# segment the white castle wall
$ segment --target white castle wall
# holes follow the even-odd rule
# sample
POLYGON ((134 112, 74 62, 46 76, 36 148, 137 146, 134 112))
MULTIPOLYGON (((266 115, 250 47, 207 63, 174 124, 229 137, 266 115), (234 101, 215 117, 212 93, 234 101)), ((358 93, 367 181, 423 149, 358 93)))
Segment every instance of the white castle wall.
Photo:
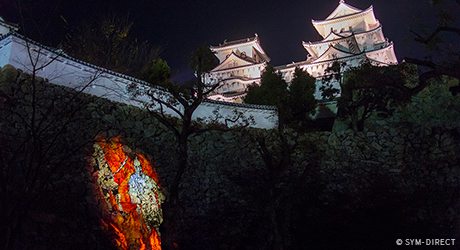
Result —
MULTIPOLYGON (((127 91, 127 86, 134 82, 141 85, 146 84, 141 80, 104 69, 72 58, 58 51, 54 51, 50 48, 45 47, 25 38, 22 38, 17 35, 10 35, 0 41, 0 67, 9 64, 28 73, 35 71, 38 76, 48 79, 49 82, 83 91, 83 92, 107 99, 112 101, 124 103, 135 106, 143 107, 143 102, 149 102, 148 96, 141 96, 135 100, 131 99, 127 91)), ((212 101, 204 101, 197 109, 194 114, 194 118, 207 119, 216 109, 221 117, 218 122, 225 123, 226 118, 233 116, 235 111, 242 113, 247 117, 253 116, 255 123, 252 127, 263 128, 271 128, 275 127, 277 120, 276 113, 273 107, 268 106, 248 105, 237 104, 212 101)), ((171 110, 166 109, 166 113, 177 117, 178 115, 171 110)), ((163 95, 168 93, 158 91, 158 95, 163 95)))

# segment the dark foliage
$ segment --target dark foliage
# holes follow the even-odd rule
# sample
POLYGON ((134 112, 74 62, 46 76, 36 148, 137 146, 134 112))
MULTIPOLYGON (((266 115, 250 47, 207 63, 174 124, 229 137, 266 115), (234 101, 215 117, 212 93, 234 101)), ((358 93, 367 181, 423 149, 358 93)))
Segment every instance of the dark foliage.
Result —
POLYGON ((122 17, 115 13, 109 13, 85 21, 77 27, 71 29, 66 38, 62 46, 66 53, 83 61, 108 69, 133 76, 137 76, 139 71, 145 67, 145 65, 150 65, 159 58, 161 48, 150 45, 146 41, 140 42, 130 34, 133 23, 126 17, 122 17))
POLYGON ((246 96, 244 100, 245 103, 266 105, 272 105, 280 107, 287 102, 289 97, 288 86, 282 77, 281 74, 277 73, 274 67, 270 65, 268 65, 262 75, 261 85, 252 85, 248 87, 248 91, 246 96))
POLYGON ((359 131, 364 130, 364 121, 370 117, 375 113, 380 116, 387 117, 392 114, 397 106, 402 103, 410 100, 411 96, 411 88, 407 86, 407 65, 403 64, 399 65, 393 65, 384 67, 374 66, 369 63, 365 63, 360 66, 352 68, 345 72, 341 95, 338 101, 338 109, 339 107, 338 118, 342 118, 351 117, 351 127, 359 131))
POLYGON ((247 94, 244 100, 245 103, 268 105, 273 105, 277 107, 279 123, 282 126, 287 125, 295 128, 300 129, 309 125, 311 120, 311 115, 315 114, 316 102, 314 97, 315 87, 315 79, 306 72, 298 68, 295 69, 294 78, 289 87, 282 77, 271 65, 268 65, 262 75, 261 84, 249 86, 247 94))
POLYGON ((343 79, 343 75, 346 64, 346 63, 342 62, 334 61, 330 67, 326 68, 324 72, 326 74, 325 75, 322 79, 322 83, 324 84, 320 87, 321 93, 323 100, 332 100, 340 93, 340 89, 335 88, 332 84, 337 83, 341 87, 343 79))

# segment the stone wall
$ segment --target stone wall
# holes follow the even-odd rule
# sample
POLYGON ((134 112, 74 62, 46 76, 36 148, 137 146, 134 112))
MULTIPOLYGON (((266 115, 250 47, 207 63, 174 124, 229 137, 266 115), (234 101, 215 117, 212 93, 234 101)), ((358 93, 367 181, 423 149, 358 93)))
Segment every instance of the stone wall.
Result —
MULTIPOLYGON (((330 249, 388 249, 393 247, 397 238, 454 238, 460 235, 459 227, 459 126, 429 126, 408 122, 384 122, 363 133, 351 131, 298 133, 288 132, 289 144, 298 144, 286 168, 279 171, 269 168, 264 164, 257 138, 264 138, 273 157, 280 157, 281 147, 275 131, 252 129, 229 132, 208 132, 193 136, 190 141, 190 167, 186 170, 180 187, 181 215, 178 244, 183 249, 268 249, 279 243, 287 249, 330 249)), ((102 201, 99 188, 94 183, 94 171, 90 163, 94 139, 98 134, 108 138, 120 135, 126 145, 153 158, 162 187, 167 187, 175 172, 177 150, 171 133, 143 110, 136 107, 111 102, 38 80, 35 92, 29 76, 7 65, 0 70, 0 109, 2 120, 0 125, 3 168, 12 170, 1 190, 2 198, 8 197, 8 206, 2 206, 2 214, 12 215, 4 229, 13 232, 18 221, 22 223, 14 248, 55 249, 112 249, 111 242, 100 222, 102 201), (36 173, 37 182, 32 192, 26 188, 32 179, 30 173, 36 173), (34 126, 39 133, 31 137, 30 122, 33 118, 36 122, 34 126), (47 153, 42 155, 33 150, 38 145, 47 153), (19 208, 15 214, 11 212, 12 207, 19 208)))
MULTIPOLYGON (((182 186, 184 204, 186 208, 185 218, 192 218, 197 226, 189 228, 198 237, 190 239, 184 238, 184 243, 194 245, 215 242, 209 249, 233 249, 234 244, 241 243, 234 248, 245 247, 267 249, 275 240, 270 237, 270 218, 265 214, 270 202, 277 203, 279 226, 287 248, 307 244, 313 249, 322 249, 326 246, 346 246, 366 250, 378 241, 387 249, 393 247, 395 239, 413 237, 454 238, 460 235, 458 220, 460 209, 458 189, 460 173, 459 154, 459 133, 457 128, 435 127, 434 128, 404 126, 365 132, 344 131, 311 133, 295 139, 307 147, 299 147, 292 157, 294 164, 279 174, 273 184, 268 179, 269 171, 262 161, 252 134, 203 135, 194 139, 192 163, 182 186), (308 223, 312 226, 297 236, 292 236, 298 228, 308 223), (354 238, 369 237, 368 241, 355 244, 354 238), (330 238, 340 239, 332 244, 330 238), (216 225, 211 225, 215 220, 220 222, 216 225), (280 192, 274 196, 269 192, 280 192), (186 199, 189 194, 192 200, 186 199)), ((274 153, 280 149, 273 146, 274 153)))
MULTIPOLYGON (((0 240, 4 245, 9 240, 9 248, 17 249, 115 249, 111 241, 116 235, 108 236, 101 222, 104 200, 101 196, 101 192, 95 181, 95 174, 91 164, 91 157, 93 153, 93 145, 97 135, 109 138, 121 135, 123 141, 134 148, 149 143, 151 149, 173 161, 173 150, 168 146, 174 143, 161 138, 169 135, 145 112, 131 106, 115 103, 60 86, 51 84, 38 76, 34 85, 30 75, 6 65, 0 71, 0 130, 2 179, 1 194, 1 208, 2 220, 0 231, 8 233, 2 234, 5 239, 0 240), (161 145, 155 144, 159 140, 161 145)), ((161 164, 170 164, 168 159, 161 164)))

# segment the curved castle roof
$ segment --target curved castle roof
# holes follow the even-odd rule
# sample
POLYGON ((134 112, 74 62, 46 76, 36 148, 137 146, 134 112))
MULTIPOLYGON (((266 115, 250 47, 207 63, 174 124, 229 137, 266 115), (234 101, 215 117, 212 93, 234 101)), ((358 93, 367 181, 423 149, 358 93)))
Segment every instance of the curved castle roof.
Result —
POLYGON ((359 9, 350 5, 346 4, 344 0, 341 0, 335 10, 324 20, 312 20, 312 24, 320 35, 325 38, 332 32, 342 32, 347 30, 350 31, 361 32, 370 30, 374 29, 380 25, 378 20, 375 18, 372 5, 368 8, 364 10, 359 9))
POLYGON ((243 51, 245 55, 254 59, 257 63, 263 61, 268 62, 271 60, 264 51, 261 46, 259 42, 259 38, 257 32, 254 37, 250 38, 242 39, 228 42, 225 40, 223 44, 219 44, 218 46, 210 46, 211 51, 215 53, 217 58, 219 59, 220 63, 224 62, 228 56, 233 52, 237 52, 237 54, 241 54, 243 51))

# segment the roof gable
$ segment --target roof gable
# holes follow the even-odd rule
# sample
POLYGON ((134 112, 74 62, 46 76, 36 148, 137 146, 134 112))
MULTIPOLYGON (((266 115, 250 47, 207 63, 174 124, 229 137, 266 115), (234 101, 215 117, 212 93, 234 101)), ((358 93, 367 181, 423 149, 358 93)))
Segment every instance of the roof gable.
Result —
POLYGON ((339 4, 336 8, 326 19, 327 20, 353 14, 358 13, 364 11, 350 5, 346 4, 344 0, 340 0, 339 4))
POLYGON ((352 14, 341 15, 337 15, 333 18, 322 20, 312 20, 313 25, 320 35, 324 38, 328 36, 331 31, 342 30, 348 30, 351 26, 354 32, 358 32, 367 31, 371 29, 374 29, 380 25, 377 19, 375 18, 373 10, 373 6, 371 6, 365 10, 360 11, 352 14))
POLYGON ((216 71, 233 68, 244 66, 252 65, 255 64, 251 62, 243 59, 244 58, 239 57, 234 53, 232 52, 224 61, 212 70, 213 72, 216 71))
POLYGON ((239 55, 243 52, 249 57, 254 58, 254 59, 258 57, 261 61, 270 61, 270 58, 266 55, 259 42, 259 38, 256 32, 255 37, 228 42, 223 42, 225 43, 218 46, 210 46, 211 51, 214 52, 220 63, 223 63, 231 53, 236 53, 234 54, 239 55))

